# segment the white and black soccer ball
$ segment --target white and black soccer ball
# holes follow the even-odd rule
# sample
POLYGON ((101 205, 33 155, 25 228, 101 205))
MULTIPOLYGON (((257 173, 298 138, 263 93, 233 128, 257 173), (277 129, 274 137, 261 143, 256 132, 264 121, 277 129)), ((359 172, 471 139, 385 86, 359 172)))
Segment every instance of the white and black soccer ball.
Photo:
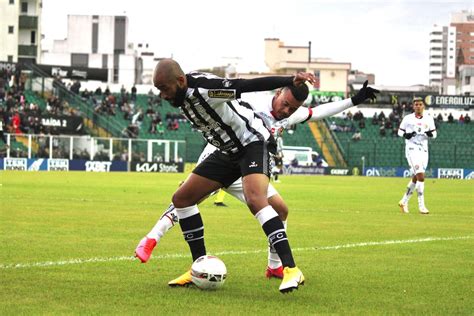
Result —
POLYGON ((222 287, 226 279, 227 275, 227 270, 225 265, 223 261, 218 258, 214 256, 204 255, 195 260, 191 267, 191 271, 192 279, 193 283, 199 288, 205 290, 212 290, 217 289, 222 287))

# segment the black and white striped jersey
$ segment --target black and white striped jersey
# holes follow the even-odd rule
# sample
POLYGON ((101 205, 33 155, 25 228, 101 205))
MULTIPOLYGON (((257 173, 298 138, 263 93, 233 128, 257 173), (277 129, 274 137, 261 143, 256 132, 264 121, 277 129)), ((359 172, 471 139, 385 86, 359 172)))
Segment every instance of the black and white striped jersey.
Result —
POLYGON ((186 75, 188 86, 184 103, 180 108, 184 116, 191 122, 192 126, 201 132, 208 142, 218 148, 225 154, 232 154, 237 153, 250 143, 257 141, 267 141, 272 137, 270 132, 265 125, 261 117, 255 114, 254 110, 239 103, 236 99, 240 98, 240 93, 271 90, 293 84, 293 77, 267 77, 247 80, 243 79, 225 79, 206 73, 191 73, 186 75))

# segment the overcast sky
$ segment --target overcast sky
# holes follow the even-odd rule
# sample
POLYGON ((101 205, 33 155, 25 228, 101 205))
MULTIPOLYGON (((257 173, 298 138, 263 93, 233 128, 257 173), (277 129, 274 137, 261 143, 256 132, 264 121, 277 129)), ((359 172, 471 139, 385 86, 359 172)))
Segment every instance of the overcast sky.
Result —
POLYGON ((397 85, 428 84, 429 32, 434 24, 448 25, 452 11, 474 10, 474 1, 426 0, 365 0, 361 1, 345 0, 243 0, 236 1, 200 0, 169 0, 165 1, 125 0, 83 0, 77 1, 43 0, 43 16, 42 29, 46 42, 65 38, 67 34, 67 14, 105 15, 127 15, 129 19, 129 42, 141 41, 150 43, 159 57, 174 57, 182 66, 185 72, 201 68, 222 65, 236 56, 240 61, 239 71, 267 71, 264 61, 264 38, 280 38, 286 45, 303 46, 312 41, 312 57, 326 57, 338 62, 350 62, 353 68, 376 75, 376 84, 397 85))

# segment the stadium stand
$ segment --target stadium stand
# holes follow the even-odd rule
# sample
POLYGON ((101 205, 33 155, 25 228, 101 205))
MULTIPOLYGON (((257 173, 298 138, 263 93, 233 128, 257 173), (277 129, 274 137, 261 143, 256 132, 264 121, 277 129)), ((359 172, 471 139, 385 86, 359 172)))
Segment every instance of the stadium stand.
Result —
MULTIPOLYGON (((353 134, 350 130, 344 131, 342 130, 353 122, 339 118, 332 118, 325 121, 328 126, 335 125, 343 129, 332 130, 332 135, 338 139, 344 156, 351 167, 362 167, 362 157, 365 157, 365 166, 393 167, 408 167, 405 157, 405 147, 404 140, 398 136, 394 135, 392 131, 385 131, 385 136, 381 136, 381 128, 379 124, 375 125, 369 124, 361 130, 362 139, 355 141, 351 139, 353 134)), ((438 124, 438 138, 430 141, 429 147, 430 153, 430 160, 429 165, 439 167, 451 168, 456 167, 473 167, 472 157, 474 157, 474 124, 461 124, 456 121, 452 123, 444 122, 438 124)))

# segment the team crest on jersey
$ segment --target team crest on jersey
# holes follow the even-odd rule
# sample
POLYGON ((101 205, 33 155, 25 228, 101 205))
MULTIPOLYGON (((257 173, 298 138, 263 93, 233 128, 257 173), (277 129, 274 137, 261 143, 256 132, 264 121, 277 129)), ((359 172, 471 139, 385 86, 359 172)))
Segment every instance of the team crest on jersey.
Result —
POLYGON ((232 82, 226 79, 224 79, 222 83, 223 86, 227 88, 229 88, 232 84, 232 82))
POLYGON ((209 90, 208 92, 208 96, 211 98, 219 98, 228 99, 235 98, 235 91, 233 90, 209 90))

